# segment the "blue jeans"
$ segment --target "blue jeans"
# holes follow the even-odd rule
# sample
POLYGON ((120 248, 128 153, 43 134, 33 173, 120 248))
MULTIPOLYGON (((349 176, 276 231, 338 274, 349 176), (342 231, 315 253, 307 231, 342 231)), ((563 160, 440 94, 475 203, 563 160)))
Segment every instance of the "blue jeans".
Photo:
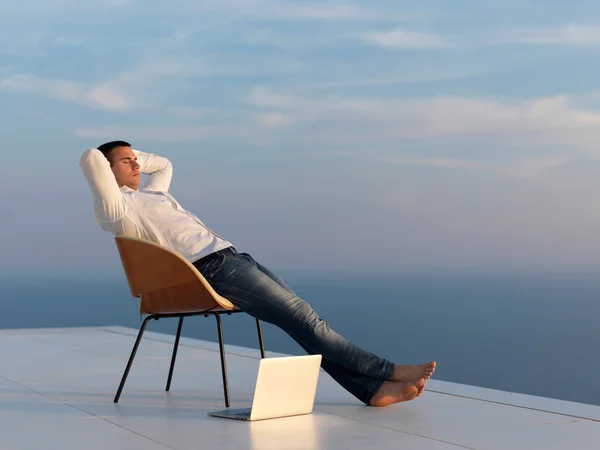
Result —
POLYGON ((322 354, 322 368, 345 389, 367 405, 385 380, 391 380, 394 367, 393 363, 361 349, 330 329, 326 322, 320 318, 310 305, 301 299, 279 278, 265 267, 258 263, 247 253, 221 254, 217 258, 203 264, 198 262, 194 264, 215 290, 241 310, 262 321, 272 324, 287 332, 308 354, 322 354))

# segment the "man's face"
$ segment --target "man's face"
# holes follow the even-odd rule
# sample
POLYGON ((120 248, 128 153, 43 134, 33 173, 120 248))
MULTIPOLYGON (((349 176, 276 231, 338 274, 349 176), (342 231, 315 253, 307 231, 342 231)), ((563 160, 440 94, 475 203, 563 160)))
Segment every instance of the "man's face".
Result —
POLYGON ((140 184, 140 174, 139 170, 140 166, 136 161, 136 157, 131 148, 122 146, 113 149, 110 154, 111 167, 119 187, 127 186, 134 190, 137 190, 140 184))

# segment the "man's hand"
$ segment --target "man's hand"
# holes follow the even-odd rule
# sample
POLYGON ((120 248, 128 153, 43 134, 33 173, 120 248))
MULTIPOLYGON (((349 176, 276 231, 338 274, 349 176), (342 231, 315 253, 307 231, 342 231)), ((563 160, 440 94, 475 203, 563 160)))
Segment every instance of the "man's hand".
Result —
POLYGON ((136 155, 138 164, 140 165, 139 172, 149 175, 148 179, 144 186, 145 189, 164 192, 168 191, 172 177, 173 169, 171 162, 166 158, 153 154, 146 153, 132 148, 133 153, 136 155))

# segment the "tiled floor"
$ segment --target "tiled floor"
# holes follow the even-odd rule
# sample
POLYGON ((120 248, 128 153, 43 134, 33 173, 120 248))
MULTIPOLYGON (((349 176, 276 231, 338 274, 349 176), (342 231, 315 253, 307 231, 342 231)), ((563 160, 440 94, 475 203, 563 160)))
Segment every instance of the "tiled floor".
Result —
MULTIPOLYGON (((363 406, 322 372, 313 414, 251 423, 207 417, 207 412, 224 408, 218 349, 214 343, 182 338, 171 393, 164 390, 172 346, 172 336, 148 332, 142 344, 119 404, 115 405, 112 400, 137 331, 120 327, 0 331, 0 450, 75 449, 274 449, 425 449, 438 450, 462 448, 486 449, 593 449, 600 445, 600 407, 558 401, 431 380, 425 395, 415 401, 385 408, 370 408, 363 406)), ((232 407, 248 406, 251 402, 259 356, 256 350, 227 346, 227 358, 232 407)))

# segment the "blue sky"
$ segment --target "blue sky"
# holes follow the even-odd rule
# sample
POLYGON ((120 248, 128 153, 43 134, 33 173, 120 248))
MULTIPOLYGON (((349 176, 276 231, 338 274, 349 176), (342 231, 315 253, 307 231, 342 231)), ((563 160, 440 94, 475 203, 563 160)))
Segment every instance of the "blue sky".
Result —
POLYGON ((98 230, 92 216, 91 195, 77 164, 82 151, 110 140, 125 139, 138 149, 167 156, 176 168, 171 190, 181 203, 236 245, 275 269, 400 270, 526 270, 600 268, 599 212, 600 64, 600 3, 589 1, 379 1, 375 2, 240 0, 203 1, 140 1, 10 0, 0 5, 0 107, 2 159, 0 222, 4 271, 111 271, 119 264, 111 235, 98 230))

